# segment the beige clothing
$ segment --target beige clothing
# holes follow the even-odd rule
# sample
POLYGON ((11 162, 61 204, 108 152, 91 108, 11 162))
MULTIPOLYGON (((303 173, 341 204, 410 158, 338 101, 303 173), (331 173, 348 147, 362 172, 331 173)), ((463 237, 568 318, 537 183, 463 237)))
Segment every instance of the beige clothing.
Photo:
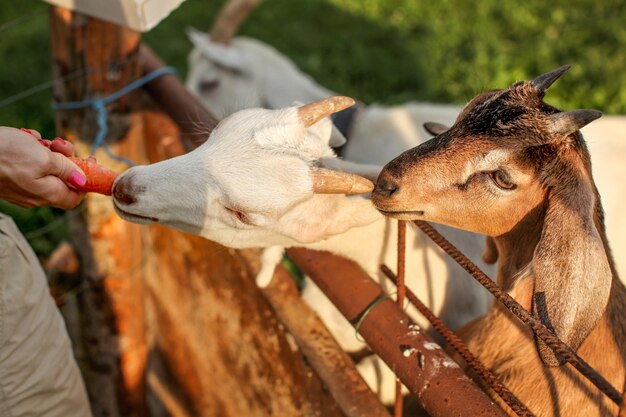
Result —
POLYGON ((89 403, 83 381, 72 351, 70 340, 62 318, 50 294, 45 275, 35 255, 10 218, 0 213, 0 417, 91 417, 89 403))

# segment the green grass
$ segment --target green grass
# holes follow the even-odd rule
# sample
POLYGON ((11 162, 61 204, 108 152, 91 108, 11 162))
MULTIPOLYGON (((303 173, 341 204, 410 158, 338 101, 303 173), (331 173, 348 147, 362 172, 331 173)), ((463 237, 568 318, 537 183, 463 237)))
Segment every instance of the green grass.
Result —
MULTIPOLYGON (((626 3, 621 1, 561 0, 549 2, 534 0, 519 2, 508 0, 483 0, 475 2, 452 0, 429 2, 414 0, 264 0, 241 29, 241 34, 258 38, 271 44, 290 57, 303 69, 325 86, 368 102, 399 103, 411 100, 464 103, 480 91, 507 86, 517 80, 528 79, 566 63, 574 67, 555 87, 549 98, 555 105, 567 108, 589 107, 615 114, 626 114, 626 54, 623 47, 626 43, 626 3)), ((145 37, 163 57, 184 71, 189 47, 182 30, 186 25, 202 29, 208 27, 221 3, 213 1, 188 0, 164 22, 145 37)))
MULTIPOLYGON (((542 1, 483 0, 474 2, 459 0, 443 0, 436 2, 407 0, 264 0, 241 28, 241 34, 258 38, 272 45, 290 57, 303 69, 328 88, 364 101, 394 104, 411 100, 422 101, 464 103, 480 91, 504 87, 517 80, 527 79, 566 63, 574 67, 551 90, 548 101, 562 108, 596 108, 606 113, 626 114, 626 2, 614 0, 566 0, 542 1)), ((0 2, 0 100, 52 79, 49 46, 47 6, 39 0, 21 0, 0 2), (24 20, 10 27, 1 24, 26 15, 24 20)), ((185 27, 208 28, 222 2, 215 0, 187 0, 168 18, 143 38, 168 63, 177 67, 183 78, 186 71, 186 55, 191 47, 184 34, 185 27)), ((51 89, 48 88, 15 103, 0 108, 0 125, 35 127, 50 138, 54 133, 51 89)), ((59 213, 48 209, 24 212, 18 216, 19 226, 24 230, 41 221, 54 217, 59 213)), ((60 236, 48 236, 53 243, 60 236)), ((10 210, 4 205, 0 205, 0 211, 10 210)))

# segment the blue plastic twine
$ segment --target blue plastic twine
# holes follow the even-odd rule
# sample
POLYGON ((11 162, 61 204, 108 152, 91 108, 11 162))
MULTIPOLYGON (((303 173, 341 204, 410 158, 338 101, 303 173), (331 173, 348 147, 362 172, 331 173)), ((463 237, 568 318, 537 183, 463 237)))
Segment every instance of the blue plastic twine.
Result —
POLYGON ((97 113, 97 121, 99 129, 95 137, 91 150, 93 156, 99 148, 102 148, 109 157, 117 161, 122 162, 130 166, 136 165, 127 158, 114 154, 110 149, 107 142, 105 141, 108 131, 107 121, 108 117, 106 106, 116 100, 138 88, 146 84, 163 75, 177 73, 174 67, 161 67, 128 84, 105 98, 100 98, 81 101, 77 101, 57 103, 52 103, 53 110, 75 110, 88 107, 93 108, 97 113))

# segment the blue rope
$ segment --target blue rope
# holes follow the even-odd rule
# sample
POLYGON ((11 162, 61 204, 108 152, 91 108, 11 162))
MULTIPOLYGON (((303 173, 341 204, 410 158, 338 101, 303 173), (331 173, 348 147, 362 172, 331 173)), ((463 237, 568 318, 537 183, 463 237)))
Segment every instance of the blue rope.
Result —
POLYGON ((172 67, 161 67, 128 84, 105 98, 101 98, 79 101, 56 103, 52 103, 52 108, 56 110, 75 110, 88 107, 92 107, 97 113, 97 122, 99 129, 94 140, 91 150, 91 155, 95 154, 98 149, 102 148, 109 157, 113 159, 124 163, 130 166, 136 165, 128 159, 113 153, 105 140, 108 132, 107 120, 108 116, 106 105, 115 101, 123 96, 144 85, 163 75, 170 74, 175 74, 176 70, 172 67))

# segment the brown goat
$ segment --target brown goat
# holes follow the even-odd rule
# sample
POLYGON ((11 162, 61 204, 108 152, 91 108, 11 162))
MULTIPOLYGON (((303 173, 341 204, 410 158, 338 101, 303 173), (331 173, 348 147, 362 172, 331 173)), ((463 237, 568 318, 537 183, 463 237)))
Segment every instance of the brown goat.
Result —
MULTIPOLYGON (((617 277, 606 238, 601 202, 592 178, 589 153, 579 129, 601 115, 593 110, 560 111, 542 101, 547 88, 570 67, 565 66, 528 82, 518 82, 509 88, 480 94, 467 105, 449 130, 439 129, 439 136, 402 154, 388 164, 380 174, 373 196, 374 205, 384 214, 404 220, 428 220, 491 236, 495 244, 488 255, 494 260, 494 248, 499 256, 497 283, 550 328, 615 387, 623 392, 626 372, 626 290, 617 277)), ((562 365, 551 349, 534 339, 531 331, 496 303, 486 315, 463 328, 460 333, 472 350, 537 416, 617 416, 619 408, 568 364, 562 365)))

